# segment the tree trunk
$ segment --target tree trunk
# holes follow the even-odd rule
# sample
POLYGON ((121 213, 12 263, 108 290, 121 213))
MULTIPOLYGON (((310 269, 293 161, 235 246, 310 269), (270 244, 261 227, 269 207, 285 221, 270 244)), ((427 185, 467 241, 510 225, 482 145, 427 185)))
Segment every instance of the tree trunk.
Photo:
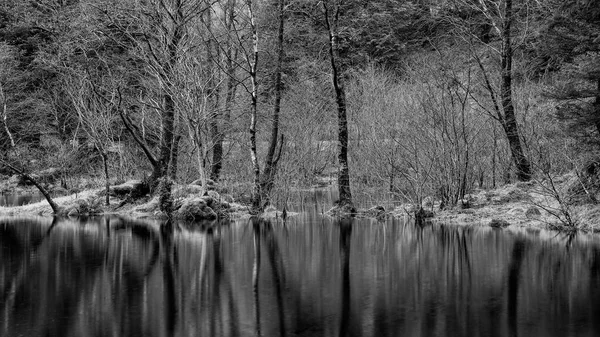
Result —
POLYGON ((4 129, 10 141, 10 145, 14 148, 16 144, 13 136, 8 126, 7 117, 8 113, 7 106, 7 99, 5 93, 3 89, 3 86, 0 82, 0 107, 2 114, 1 113, 2 122, 4 129))
POLYGON ((330 58, 332 69, 332 79, 336 97, 336 101, 338 109, 338 155, 339 169, 338 178, 339 200, 339 206, 352 205, 352 201, 350 185, 348 158, 348 128, 345 93, 342 79, 338 69, 339 50, 338 49, 338 29, 339 5, 336 4, 333 9, 333 17, 330 19, 329 11, 325 0, 323 3, 325 14, 326 23, 329 33, 329 43, 330 58))
POLYGON ((99 151, 103 162, 104 171, 105 179, 105 205, 108 206, 110 205, 110 183, 108 165, 108 157, 107 152, 98 148, 99 151))
POLYGON ((169 174, 170 178, 174 181, 176 181, 177 177, 178 159, 178 154, 179 144, 182 137, 180 133, 174 137, 171 150, 171 155, 169 167, 169 174))
POLYGON ((502 34, 502 44, 501 65, 502 69, 501 80, 501 98, 504 117, 501 121, 508 140, 510 149, 517 172, 517 176, 520 181, 529 181, 531 178, 531 169, 530 164, 523 150, 517 124, 512 94, 512 62, 513 54, 511 40, 512 8, 512 0, 506 0, 504 23, 502 34))
POLYGON ((164 65, 163 82, 163 109, 161 119, 162 130, 161 131, 161 137, 158 164, 154 169, 150 182, 152 189, 160 178, 168 175, 170 171, 176 171, 176 167, 170 167, 171 161, 171 155, 173 146, 175 125, 176 107, 173 97, 174 91, 172 80, 178 60, 178 50, 182 41, 184 33, 183 29, 184 19, 182 4, 177 1, 175 12, 170 16, 173 27, 173 35, 167 43, 168 58, 164 65))
POLYGON ((250 22, 252 34, 252 42, 253 48, 252 53, 252 57, 249 61, 250 65, 250 76, 252 85, 251 98, 251 116, 249 132, 250 136, 251 152, 251 158, 254 174, 253 203, 253 209, 261 211, 262 207, 260 195, 261 194, 260 173, 259 161, 258 163, 256 136, 257 114, 258 90, 257 74, 258 54, 258 34, 254 14, 252 0, 247 0, 246 2, 250 16, 250 22))
POLYGON ((279 0, 279 21, 277 45, 277 55, 275 87, 275 99, 272 117, 272 122, 270 142, 268 152, 265 161, 264 171, 262 174, 259 199, 256 203, 263 205, 270 203, 270 194, 274 185, 274 181, 277 170, 277 166, 283 145, 283 137, 278 143, 279 135, 279 123, 280 117, 281 97, 283 89, 282 74, 282 68, 284 57, 284 16, 285 0, 279 0), (279 152, 276 157, 276 151, 279 143, 279 152))
POLYGON ((600 79, 598 79, 596 83, 596 95, 595 100, 593 104, 594 109, 593 111, 594 115, 593 117, 595 121, 595 126, 598 133, 598 136, 600 136, 600 79))
POLYGON ((62 209, 52 198, 49 192, 39 183, 32 177, 28 174, 8 163, 0 160, 0 163, 6 166, 14 172, 19 175, 31 182, 40 192, 45 198, 51 207, 54 214, 57 215, 61 213, 62 209))
MULTIPOLYGON (((213 48, 213 39, 209 38, 206 42, 207 56, 208 61, 207 70, 209 80, 207 94, 210 109, 209 120, 209 126, 212 144, 212 157, 210 178, 214 181, 218 181, 222 167, 223 145, 223 136, 219 129, 219 121, 220 113, 218 113, 220 96, 220 81, 216 77, 215 70, 219 61, 219 48, 213 48), (217 56, 213 55, 213 49, 217 56)), ((212 11, 206 11, 206 27, 212 37, 212 11)))

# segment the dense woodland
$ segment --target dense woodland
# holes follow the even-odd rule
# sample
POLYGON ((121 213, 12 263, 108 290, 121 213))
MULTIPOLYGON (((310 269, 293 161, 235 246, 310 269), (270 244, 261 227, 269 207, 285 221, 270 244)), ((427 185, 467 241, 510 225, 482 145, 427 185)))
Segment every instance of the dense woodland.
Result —
POLYGON ((600 7, 594 0, 321 0, 3 0, 0 4, 0 144, 4 175, 12 174, 10 166, 30 173, 53 166, 65 171, 64 185, 76 185, 81 177, 94 178, 99 186, 143 177, 152 190, 164 176, 181 183, 212 180, 251 201, 256 209, 287 198, 291 187, 309 187, 326 174, 337 178, 341 205, 351 205, 356 198, 388 194, 402 200, 419 202, 426 196, 437 196, 445 206, 455 204, 475 188, 490 188, 510 182, 540 179, 581 167, 595 158, 600 138, 600 7))

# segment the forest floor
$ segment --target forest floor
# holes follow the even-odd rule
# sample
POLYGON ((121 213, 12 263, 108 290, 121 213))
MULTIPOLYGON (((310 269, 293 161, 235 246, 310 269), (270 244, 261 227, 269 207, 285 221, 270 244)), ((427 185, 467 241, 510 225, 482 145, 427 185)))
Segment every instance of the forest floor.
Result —
MULTIPOLYGON (((547 181, 536 181, 510 184, 491 190, 477 190, 466 197, 459 207, 439 211, 439 202, 431 201, 423 207, 435 214, 430 220, 437 223, 464 225, 476 225, 502 227, 508 226, 551 229, 564 231, 575 230, 600 232, 600 203, 585 203, 577 205, 568 205, 563 199, 565 187, 574 181, 573 175, 565 175, 553 179, 558 194, 552 192, 547 181)), ((105 199, 102 195, 103 189, 96 188, 54 198, 61 207, 79 210, 91 210, 100 214, 114 214, 136 218, 165 218, 159 209, 157 197, 147 197, 117 207, 124 199, 114 197, 110 197, 110 206, 102 205, 105 199)), ((53 214, 48 202, 44 201, 16 207, 0 207, 0 216, 49 216, 53 214)), ((223 199, 227 198, 227 212, 234 218, 249 216, 249 206, 234 202, 230 196, 222 195, 223 199)), ((174 195, 176 199, 182 200, 200 197, 201 193, 189 193, 189 186, 179 186, 174 195)), ((415 206, 405 205, 386 214, 396 217, 406 217, 415 206)), ((381 218, 382 213, 375 207, 370 210, 359 210, 360 216, 381 218)), ((270 207, 264 217, 277 217, 282 213, 270 207)))

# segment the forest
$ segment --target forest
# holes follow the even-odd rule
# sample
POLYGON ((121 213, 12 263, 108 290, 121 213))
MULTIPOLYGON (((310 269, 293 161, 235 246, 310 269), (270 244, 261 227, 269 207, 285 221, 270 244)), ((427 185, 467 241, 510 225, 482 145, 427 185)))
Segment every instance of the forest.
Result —
POLYGON ((476 189, 492 189, 516 182, 539 184, 556 203, 554 211, 563 224, 574 225, 569 192, 581 193, 581 203, 596 204, 600 187, 598 145, 600 138, 600 8, 594 0, 311 0, 4 0, 0 5, 0 172, 5 180, 16 173, 35 179, 35 172, 58 171, 60 183, 40 185, 45 191, 106 188, 106 204, 111 187, 136 178, 143 182, 143 194, 160 194, 161 210, 167 212, 174 207, 169 197, 173 187, 194 182, 205 191, 216 185, 258 214, 270 205, 283 209, 295 190, 333 182, 340 193, 336 205, 346 210, 391 199, 418 205, 432 198, 441 209, 459 207, 476 189), (561 188, 558 179, 570 173, 571 187, 561 188))

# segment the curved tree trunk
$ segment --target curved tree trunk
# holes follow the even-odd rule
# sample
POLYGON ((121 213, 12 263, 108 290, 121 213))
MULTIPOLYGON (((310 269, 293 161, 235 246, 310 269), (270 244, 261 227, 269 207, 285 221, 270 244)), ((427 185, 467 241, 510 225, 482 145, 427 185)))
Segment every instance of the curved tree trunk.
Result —
POLYGON ((1 163, 6 166, 14 172, 19 175, 31 182, 40 192, 45 198, 51 207, 54 214, 61 214, 62 209, 52 198, 49 192, 38 182, 33 177, 26 173, 21 170, 6 162, 2 161, 1 163))
POLYGON ((502 69, 501 80, 501 100, 504 117, 501 121, 508 140, 511 152, 517 171, 517 176, 520 181, 529 181, 531 178, 531 168, 530 163, 524 153, 519 134, 515 113, 512 94, 512 63, 513 53, 511 41, 511 25, 513 17, 512 8, 512 0, 506 0, 505 10, 504 25, 502 33, 502 44, 501 65, 502 69))

